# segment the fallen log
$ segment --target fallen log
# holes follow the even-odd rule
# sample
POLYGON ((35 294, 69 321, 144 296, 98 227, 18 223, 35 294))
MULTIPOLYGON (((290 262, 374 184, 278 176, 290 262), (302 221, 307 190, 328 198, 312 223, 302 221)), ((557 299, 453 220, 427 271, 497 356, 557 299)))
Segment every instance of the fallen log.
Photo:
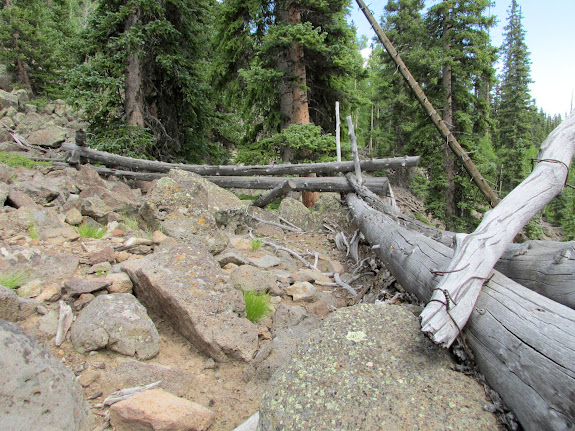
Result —
MULTIPOLYGON (((173 169, 179 169, 189 171, 204 176, 244 176, 267 175, 296 175, 312 173, 320 173, 325 174, 329 173, 350 172, 354 170, 354 161, 297 164, 263 165, 250 166, 228 165, 213 166, 207 165, 192 165, 160 162, 156 161, 131 158, 75 145, 70 143, 64 143, 61 148, 69 151, 78 152, 80 156, 102 163, 109 167, 140 170, 154 172, 166 173, 173 169)), ((389 168, 414 167, 419 164, 420 156, 405 156, 383 159, 364 160, 360 162, 362 171, 376 171, 389 168)))
POLYGON ((552 132, 542 144, 535 167, 530 175, 512 191, 494 208, 486 213, 481 223, 473 233, 468 235, 456 235, 456 251, 441 283, 421 315, 423 331, 429 333, 436 343, 449 346, 459 334, 460 328, 464 327, 472 311, 485 279, 489 277, 494 266, 513 239, 529 221, 548 203, 563 190, 569 170, 569 164, 575 151, 575 115, 571 115, 552 132), (444 300, 444 290, 451 298, 451 307, 448 314, 444 300))
MULTIPOLYGON (((567 430, 575 428, 575 311, 523 287, 495 271, 482 290, 468 323, 463 332, 472 351, 476 365, 493 389, 497 391, 516 415, 526 431, 567 430)), ((378 246, 374 251, 405 290, 415 295, 423 302, 429 301, 439 284, 441 269, 448 267, 453 255, 453 250, 422 235, 399 226, 389 217, 372 209, 355 195, 349 194, 346 199, 354 218, 368 242, 378 246)))
POLYGON ((271 190, 268 194, 259 197, 252 205, 258 207, 263 208, 275 200, 284 196, 288 193, 295 188, 295 184, 291 180, 286 180, 280 185, 271 190))
MULTIPOLYGON (((350 192, 354 189, 344 177, 257 177, 213 176, 204 176, 205 179, 223 188, 258 189, 270 190, 279 187, 287 181, 292 183, 294 191, 342 192, 350 192)), ((148 181, 159 179, 168 175, 163 173, 145 173, 119 170, 100 167, 91 167, 98 173, 104 175, 112 175, 129 179, 148 181)), ((365 179, 364 185, 374 193, 385 196, 388 190, 388 179, 384 177, 370 177, 365 179)), ((57 166, 67 166, 67 163, 58 163, 57 166)))
MULTIPOLYGON (((494 268, 506 276, 528 288, 533 290, 540 294, 569 307, 575 309, 575 242, 529 241, 521 244, 509 244, 494 268)), ((425 224, 394 209, 359 183, 353 174, 349 173, 345 176, 356 193, 373 208, 389 216, 400 226, 420 233, 451 248, 455 247, 455 233, 439 229, 425 224)))

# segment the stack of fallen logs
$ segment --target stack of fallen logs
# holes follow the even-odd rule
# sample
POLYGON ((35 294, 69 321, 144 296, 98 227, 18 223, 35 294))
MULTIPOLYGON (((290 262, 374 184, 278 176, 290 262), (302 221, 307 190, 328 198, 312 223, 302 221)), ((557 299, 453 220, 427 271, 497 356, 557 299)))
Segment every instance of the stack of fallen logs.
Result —
POLYGON ((421 316, 423 329, 438 343, 448 347, 458 337, 488 383, 499 393, 526 430, 573 430, 575 424, 575 242, 564 243, 533 241, 522 244, 510 243, 528 221, 565 187, 569 164, 575 150, 575 114, 561 124, 544 142, 531 175, 486 215, 475 232, 469 235, 442 232, 400 215, 363 186, 349 173, 348 179, 355 189, 356 194, 348 194, 346 200, 362 233, 391 273, 405 289, 427 305, 421 316))

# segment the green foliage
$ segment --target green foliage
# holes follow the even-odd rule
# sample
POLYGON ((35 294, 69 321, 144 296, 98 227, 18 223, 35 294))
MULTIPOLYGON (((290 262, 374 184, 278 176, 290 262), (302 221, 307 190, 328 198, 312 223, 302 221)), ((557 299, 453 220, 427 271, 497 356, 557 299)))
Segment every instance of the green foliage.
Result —
POLYGON ((39 235, 38 234, 38 228, 37 224, 33 221, 29 223, 27 228, 28 234, 31 239, 37 239, 39 235))
POLYGON ((0 273, 0 285, 4 286, 11 289, 15 289, 23 285, 32 279, 31 275, 28 271, 20 270, 11 271, 0 273))
POLYGON ((106 232, 105 228, 98 227, 88 224, 83 223, 75 228, 82 238, 90 238, 99 239, 103 237, 106 232))
POLYGON ((263 318, 268 315, 271 310, 271 304, 269 294, 265 293, 259 293, 253 290, 247 290, 243 291, 243 295, 246 307, 246 317, 251 321, 255 323, 259 321, 263 318))
POLYGON ((281 150, 288 146, 293 152, 292 162, 317 161, 322 161, 333 160, 336 155, 336 148, 334 136, 321 133, 321 128, 310 123, 303 125, 292 125, 270 138, 262 139, 240 150, 237 157, 237 162, 248 164, 268 164, 281 161, 281 150))
POLYGON ((258 239, 253 239, 252 238, 251 243, 252 250, 256 251, 257 250, 261 247, 262 243, 262 241, 258 239))
POLYGON ((34 161, 24 156, 17 154, 12 153, 0 152, 0 162, 8 166, 15 168, 37 169, 44 167, 51 166, 53 162, 46 162, 34 161))
POLYGON ((135 218, 126 216, 121 223, 129 229, 132 230, 138 230, 139 228, 139 224, 137 219, 135 218))
POLYGON ((66 71, 69 66, 77 61, 75 50, 71 49, 75 40, 75 31, 69 20, 70 10, 68 0, 54 0, 50 2, 46 2, 39 0, 10 0, 0 11, 0 61, 8 65, 10 69, 16 72, 21 85, 34 94, 41 94, 50 96, 55 98, 63 95, 62 90, 66 81, 66 71))
POLYGON ((137 0, 126 3, 109 0, 101 0, 83 36, 82 54, 86 60, 70 72, 71 97, 82 110, 90 124, 90 131, 103 149, 113 152, 172 161, 179 161, 216 163, 222 161, 225 153, 215 144, 209 145, 208 136, 212 113, 210 101, 211 90, 208 84, 208 37, 210 33, 212 0, 189 2, 182 0, 170 0, 163 2, 148 0, 137 0), (126 111, 134 108, 128 105, 128 96, 135 94, 137 110, 142 112, 144 128, 136 121, 132 121, 126 111))

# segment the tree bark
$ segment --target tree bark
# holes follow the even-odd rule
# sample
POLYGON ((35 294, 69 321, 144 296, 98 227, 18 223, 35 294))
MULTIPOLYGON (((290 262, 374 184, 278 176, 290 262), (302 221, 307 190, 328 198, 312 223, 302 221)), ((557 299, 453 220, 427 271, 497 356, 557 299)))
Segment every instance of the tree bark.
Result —
MULTIPOLYGON (((257 165, 251 166, 229 165, 212 166, 208 165, 190 165, 161 162, 127 157, 75 145, 68 143, 64 143, 61 148, 68 151, 77 151, 81 156, 94 161, 102 163, 109 167, 125 168, 155 172, 168 172, 172 169, 180 169, 196 173, 200 175, 225 175, 242 176, 265 175, 296 175, 308 173, 317 173, 328 174, 342 172, 350 172, 354 170, 354 161, 271 165, 257 165)), ((361 169, 365 172, 376 171, 392 167, 397 168, 417 167, 420 160, 420 156, 406 156, 383 159, 376 159, 360 161, 361 169)))
MULTIPOLYGON (((481 292, 467 326, 463 331, 468 345, 473 351, 475 363, 488 382, 500 395, 517 416, 526 431, 557 430, 566 430, 575 428, 575 311, 533 292, 495 272, 481 292)), ((374 251, 405 290, 427 303, 439 286, 439 282, 442 277, 431 272, 447 268, 453 255, 453 250, 422 235, 397 226, 391 218, 370 208, 357 196, 350 194, 346 199, 355 220, 369 243, 378 246, 374 251)))
POLYGON ((252 205, 258 207, 263 208, 275 200, 284 196, 288 193, 295 188, 295 183, 290 180, 285 180, 281 185, 274 188, 267 194, 257 199, 252 205))
MULTIPOLYGON (((128 124, 137 127, 145 127, 144 116, 144 109, 143 84, 142 67, 139 50, 135 47, 128 47, 129 51, 127 58, 127 67, 125 85, 125 113, 128 124)), ((140 23, 140 11, 138 10, 128 16, 125 23, 125 31, 128 32, 134 26, 140 23)))
MULTIPOLYGON (((450 226, 456 215, 455 180, 455 161, 451 154, 448 143, 446 141, 444 153, 444 166, 447 184, 445 192, 446 206, 446 213, 450 226)), ((452 86, 452 68, 447 59, 443 65, 442 73, 442 77, 444 96, 444 106, 442 118, 448 129, 450 134, 452 133, 454 126, 453 87, 452 86)), ((443 41, 444 55, 447 56, 450 49, 450 31, 449 12, 446 12, 443 23, 443 33, 442 37, 443 41)))
POLYGON ((497 207, 487 212, 474 233, 467 235, 456 234, 456 252, 440 285, 421 315, 423 330, 429 333, 436 342, 445 346, 450 346, 459 333, 459 329, 464 327, 485 281, 490 277, 494 266, 513 239, 531 218, 556 196, 562 192, 569 170, 568 166, 575 151, 575 115, 572 115, 553 131, 544 142, 539 152, 538 162, 531 174, 499 203, 497 207), (449 315, 444 304, 439 303, 445 301, 445 292, 449 292, 449 315))

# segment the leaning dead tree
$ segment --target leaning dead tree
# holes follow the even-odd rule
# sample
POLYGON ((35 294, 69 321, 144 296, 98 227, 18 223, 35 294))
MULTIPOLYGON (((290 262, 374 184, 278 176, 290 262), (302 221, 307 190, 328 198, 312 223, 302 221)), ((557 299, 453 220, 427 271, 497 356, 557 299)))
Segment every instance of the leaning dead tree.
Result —
POLYGON ((527 223, 555 197, 563 191, 569 171, 569 165, 575 151, 575 115, 572 115, 560 124, 547 138, 542 145, 532 173, 494 208, 486 213, 481 223, 471 235, 457 234, 455 254, 433 296, 421 315, 423 331, 429 333, 436 343, 448 346, 455 340, 472 312, 482 287, 491 276, 493 267, 516 236, 527 223))
MULTIPOLYGON (((495 271, 483 288, 475 305, 467 326, 462 331, 468 346, 472 351, 476 365, 489 383, 503 398, 516 415, 524 428, 529 431, 554 430, 567 430, 575 428, 575 311, 540 295, 514 282, 495 271)), ((401 227, 390 217, 369 207, 365 202, 354 194, 349 194, 346 199, 354 217, 367 241, 374 246, 374 251, 405 290, 415 295, 423 302, 428 302, 437 290, 454 253, 452 249, 421 234, 401 227)))
POLYGON ((435 109, 403 61, 398 52, 377 22, 365 4, 364 0, 356 0, 360 8, 368 20, 383 45, 408 85, 411 88, 419 102, 429 116, 435 127, 446 141, 453 152, 459 158, 465 169, 471 177, 473 181, 486 198, 492 207, 498 204, 499 198, 491 188, 469 156, 461 146, 449 128, 435 109))
MULTIPOLYGON (((264 165, 245 166, 235 165, 222 165, 218 166, 204 165, 194 165, 170 163, 132 158, 96 150, 83 146, 79 146, 69 143, 64 143, 62 148, 80 157, 101 163, 111 168, 131 169, 159 173, 166 173, 173 169, 179 169, 195 173, 204 176, 244 176, 267 175, 295 175, 315 173, 329 173, 350 172, 354 170, 354 161, 315 163, 264 165)), ((360 162, 363 171, 376 171, 389 168, 416 167, 420 160, 420 156, 405 156, 392 158, 365 160, 360 162)))

